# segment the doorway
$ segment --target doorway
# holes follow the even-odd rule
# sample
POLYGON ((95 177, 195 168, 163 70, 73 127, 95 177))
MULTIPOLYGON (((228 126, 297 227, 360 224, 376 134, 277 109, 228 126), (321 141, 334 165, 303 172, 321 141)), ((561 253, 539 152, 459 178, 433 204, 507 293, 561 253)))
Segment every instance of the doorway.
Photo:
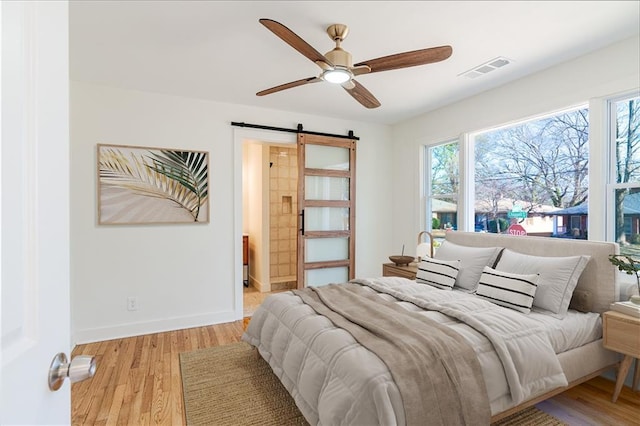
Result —
POLYGON ((354 277, 355 243, 355 164, 356 139, 351 134, 347 137, 324 134, 299 133, 294 137, 292 133, 276 134, 260 131, 234 130, 234 157, 237 168, 234 177, 234 209, 243 219, 235 222, 237 279, 235 298, 236 312, 244 314, 245 294, 255 288, 262 296, 266 293, 346 281, 354 277), (249 266, 247 277, 243 276, 242 241, 248 239, 249 266), (248 287, 242 284, 246 278, 248 287))
POLYGON ((295 135, 288 134, 282 135, 271 133, 258 135, 251 131, 236 131, 240 133, 252 133, 250 137, 235 138, 240 146, 241 185, 238 189, 243 196, 240 209, 242 213, 241 234, 248 242, 248 263, 247 286, 235 287, 242 290, 239 309, 244 317, 251 316, 267 295, 277 292, 296 288, 297 236, 298 223, 297 218, 297 149, 295 135))

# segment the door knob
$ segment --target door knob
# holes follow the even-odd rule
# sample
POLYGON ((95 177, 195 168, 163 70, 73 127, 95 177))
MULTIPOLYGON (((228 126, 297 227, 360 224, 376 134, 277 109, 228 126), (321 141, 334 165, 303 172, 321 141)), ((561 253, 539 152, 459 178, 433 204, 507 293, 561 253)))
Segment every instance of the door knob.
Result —
POLYGON ((48 382, 50 390, 55 391, 61 387, 66 377, 73 383, 93 377, 96 371, 96 362, 95 357, 87 355, 80 355, 73 358, 69 364, 66 354, 61 352, 54 357, 49 370, 48 378, 48 382))

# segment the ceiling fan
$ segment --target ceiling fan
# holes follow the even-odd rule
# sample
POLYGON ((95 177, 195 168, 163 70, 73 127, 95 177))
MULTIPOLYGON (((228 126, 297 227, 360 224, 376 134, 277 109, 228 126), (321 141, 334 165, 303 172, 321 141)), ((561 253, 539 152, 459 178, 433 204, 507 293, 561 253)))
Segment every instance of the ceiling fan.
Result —
POLYGON ((445 60, 452 55, 452 47, 447 45, 395 54, 353 64, 351 54, 341 48, 341 43, 346 37, 349 31, 348 26, 341 24, 335 24, 328 27, 326 31, 329 36, 336 44, 335 48, 323 55, 288 28, 282 24, 273 20, 262 18, 259 22, 300 53, 318 65, 322 70, 320 76, 307 78, 287 83, 258 92, 256 96, 262 96, 307 84, 325 81, 335 84, 339 84, 356 100, 367 108, 378 108, 381 104, 366 88, 356 81, 354 77, 365 74, 429 64, 445 60))

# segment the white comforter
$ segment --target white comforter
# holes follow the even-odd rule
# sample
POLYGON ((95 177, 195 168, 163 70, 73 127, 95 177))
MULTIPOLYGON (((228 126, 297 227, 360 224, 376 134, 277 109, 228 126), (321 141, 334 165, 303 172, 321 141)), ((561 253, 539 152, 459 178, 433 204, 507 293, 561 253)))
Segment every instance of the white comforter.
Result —
MULTIPOLYGON (((291 292, 269 296, 252 318, 243 340, 255 346, 291 394, 303 414, 312 425, 367 424, 401 425, 405 423, 401 396, 385 364, 374 354, 357 343, 349 333, 336 327, 324 317, 318 315, 291 292)), ((552 347, 539 323, 518 312, 498 306, 469 294, 440 290, 399 277, 386 277, 375 279, 354 281, 381 293, 381 297, 399 299, 398 303, 413 311, 422 311, 432 319, 448 325, 466 338, 477 352, 488 392, 492 415, 554 388, 568 384, 552 347)))

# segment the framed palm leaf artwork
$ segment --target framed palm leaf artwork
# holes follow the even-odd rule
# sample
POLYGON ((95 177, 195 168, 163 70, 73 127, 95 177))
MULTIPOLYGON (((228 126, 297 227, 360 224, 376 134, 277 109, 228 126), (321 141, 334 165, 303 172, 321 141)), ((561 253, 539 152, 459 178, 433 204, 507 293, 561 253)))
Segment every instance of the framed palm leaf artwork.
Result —
POLYGON ((209 223, 208 175, 209 161, 208 152, 156 148, 98 144, 97 149, 98 171, 98 224, 159 224, 182 223, 209 223))

